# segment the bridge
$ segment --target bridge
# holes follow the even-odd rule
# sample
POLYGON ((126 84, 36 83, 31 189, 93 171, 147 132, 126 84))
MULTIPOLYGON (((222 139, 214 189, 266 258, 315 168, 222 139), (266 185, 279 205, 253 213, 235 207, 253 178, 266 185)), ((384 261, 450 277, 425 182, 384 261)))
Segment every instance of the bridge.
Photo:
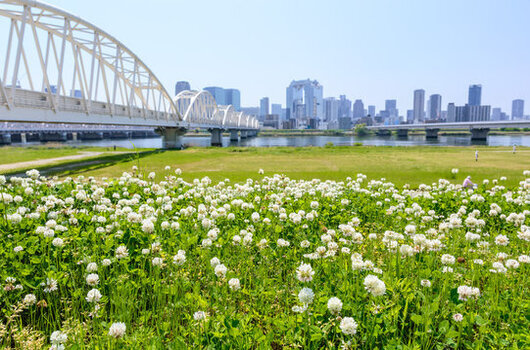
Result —
POLYGON ((425 130, 426 134, 426 138, 430 138, 434 139, 438 137, 438 132, 443 129, 469 129, 471 133, 471 140, 486 140, 488 134, 491 129, 508 128, 530 128, 530 120, 516 120, 514 121, 491 121, 469 122, 428 123, 414 124, 379 125, 366 127, 369 129, 374 130, 379 135, 390 135, 392 130, 396 130, 399 137, 406 137, 409 130, 425 130))
POLYGON ((259 130, 259 123, 254 117, 234 110, 232 106, 218 106, 212 95, 205 91, 183 91, 173 98, 145 63, 120 41, 96 26, 72 14, 43 2, 28 0, 0 0, 0 37, 5 36, 0 45, 7 45, 0 66, 3 70, 0 75, 0 121, 23 122, 67 123, 89 125, 120 125, 154 127, 162 137, 164 148, 181 148, 183 135, 189 129, 205 129, 211 132, 212 145, 222 145, 222 132, 230 132, 231 140, 254 136, 259 130))

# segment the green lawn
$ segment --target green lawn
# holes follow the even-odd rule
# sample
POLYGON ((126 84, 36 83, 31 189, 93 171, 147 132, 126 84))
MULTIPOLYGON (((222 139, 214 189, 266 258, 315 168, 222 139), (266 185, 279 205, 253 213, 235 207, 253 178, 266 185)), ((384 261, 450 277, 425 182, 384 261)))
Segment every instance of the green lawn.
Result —
POLYGON ((264 169, 266 174, 271 175, 276 173, 283 174, 295 179, 310 179, 315 178, 339 180, 362 173, 373 179, 385 178, 399 185, 407 183, 414 185, 425 183, 429 184, 442 178, 460 182, 469 174, 475 182, 480 182, 484 179, 492 179, 504 176, 508 178, 507 184, 514 185, 523 179, 523 171, 530 168, 530 148, 520 148, 516 154, 512 154, 510 147, 362 147, 342 147, 320 148, 316 147, 294 148, 285 147, 265 148, 192 148, 182 151, 163 151, 147 154, 134 161, 130 161, 131 157, 115 162, 106 162, 105 166, 95 165, 60 173, 64 175, 80 175, 102 177, 118 176, 125 171, 130 171, 132 166, 136 165, 146 173, 154 171, 159 179, 172 172, 175 168, 182 168, 184 179, 191 180, 207 176, 216 181, 228 178, 232 181, 242 181, 248 178, 257 178, 259 168, 264 169), (460 170, 454 180, 451 174, 452 167, 460 170), (475 163, 474 156, 475 149, 479 150, 479 161, 475 163), (163 170, 166 165, 172 166, 170 172, 163 170))
POLYGON ((54 147, 35 146, 25 147, 18 147, 6 146, 0 148, 1 155, 0 158, 0 164, 8 164, 29 161, 39 159, 46 159, 74 155, 79 153, 80 149, 68 147, 60 147, 62 148, 54 147))

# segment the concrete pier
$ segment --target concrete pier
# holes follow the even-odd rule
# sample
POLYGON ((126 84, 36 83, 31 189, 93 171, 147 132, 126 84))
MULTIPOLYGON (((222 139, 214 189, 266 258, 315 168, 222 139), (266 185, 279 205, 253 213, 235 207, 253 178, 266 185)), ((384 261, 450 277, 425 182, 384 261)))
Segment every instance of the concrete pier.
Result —
POLYGON ((438 137, 438 133, 440 129, 436 128, 426 128, 425 130, 426 134, 426 138, 429 139, 437 139, 438 137))
POLYGON ((488 134, 490 130, 489 128, 474 128, 470 129, 471 133, 471 140, 474 141, 486 141, 487 139, 488 134))
POLYGON ((230 141, 236 142, 240 140, 239 139, 238 130, 230 130, 230 141))
POLYGON ((222 146, 222 129, 212 129, 210 130, 211 134, 211 146, 222 146))
POLYGON ((160 128, 155 131, 162 136, 162 142, 163 148, 170 149, 182 149, 183 146, 182 141, 182 137, 186 132, 186 130, 181 128, 174 128, 169 127, 165 128, 160 128))

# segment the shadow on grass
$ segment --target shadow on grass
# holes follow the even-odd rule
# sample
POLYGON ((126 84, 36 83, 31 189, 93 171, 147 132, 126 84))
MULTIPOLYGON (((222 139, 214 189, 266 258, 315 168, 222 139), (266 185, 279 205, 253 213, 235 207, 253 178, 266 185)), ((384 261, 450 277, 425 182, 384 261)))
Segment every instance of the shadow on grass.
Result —
MULTIPOLYGON (((72 161, 59 164, 39 167, 35 168, 43 175, 50 176, 55 175, 68 176, 79 175, 86 172, 112 166, 116 164, 128 162, 139 161, 140 159, 150 155, 164 153, 166 150, 150 150, 152 151, 147 151, 132 153, 104 155, 94 159, 72 161)), ((25 176, 25 170, 17 170, 10 173, 3 174, 8 177, 17 176, 25 176)))

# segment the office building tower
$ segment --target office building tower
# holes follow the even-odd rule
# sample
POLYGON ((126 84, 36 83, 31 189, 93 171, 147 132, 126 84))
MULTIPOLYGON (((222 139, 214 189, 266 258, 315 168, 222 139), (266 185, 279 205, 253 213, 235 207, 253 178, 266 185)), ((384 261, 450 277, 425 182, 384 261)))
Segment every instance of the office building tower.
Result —
POLYGON ((481 92, 482 88, 481 85, 476 84, 474 85, 470 85, 469 89, 468 100, 468 104, 471 106, 480 106, 481 104, 481 92))
POLYGON ((329 97, 324 99, 323 104, 324 102, 324 120, 329 123, 330 122, 337 121, 339 116, 339 102, 336 98, 332 97, 329 97))
POLYGON ((437 94, 432 94, 429 99, 430 103, 429 109, 430 107, 430 119, 433 120, 440 120, 441 118, 441 109, 442 99, 441 95, 437 94))
POLYGON ((500 121, 501 119, 502 112, 501 108, 492 108, 491 119, 493 121, 500 121))
POLYGON ((421 89, 419 89, 414 91, 414 100, 413 104, 414 116, 414 123, 421 123, 424 121, 424 117, 425 95, 425 90, 421 89))
POLYGON ((259 114, 260 120, 262 120, 266 117, 265 116, 269 114, 269 98, 267 97, 263 97, 260 101, 260 116, 259 114))
POLYGON ((271 104, 271 114, 276 115, 278 115, 282 120, 282 105, 280 104, 271 104))
POLYGON ((368 108, 367 114, 372 117, 375 117, 376 113, 376 106, 374 105, 369 105, 368 108))
POLYGON ((353 105, 353 118, 355 119, 359 119, 365 116, 364 105, 361 99, 356 99, 353 105))
POLYGON ((447 122, 455 122, 456 120, 456 108, 454 103, 449 103, 447 109, 447 122))
POLYGON ((217 105, 226 105, 225 95, 225 91, 223 88, 219 87, 205 87, 204 90, 209 92, 213 96, 215 100, 217 105))
POLYGON ((240 111, 241 108, 240 103, 240 91, 237 89, 226 89, 224 90, 225 96, 225 104, 228 105, 232 105, 235 111, 240 111))
POLYGON ((385 113, 384 113, 387 118, 397 118, 399 113, 398 112, 397 106, 397 102, 394 98, 393 100, 385 100, 385 113))
POLYGON ((407 110, 406 121, 406 123, 411 124, 414 122, 414 110, 407 110))
POLYGON ((175 96, 179 94, 180 92, 188 90, 191 90, 191 87, 189 82, 185 81, 178 81, 175 86, 175 96))
POLYGON ((516 99, 512 101, 512 113, 511 111, 512 120, 515 119, 523 119, 524 113, 524 100, 520 99, 516 99))
POLYGON ((338 109, 339 118, 346 117, 351 118, 351 100, 347 99, 345 95, 340 95, 339 104, 339 111, 338 109))
POLYGON ((478 106, 466 104, 465 106, 459 106, 455 107, 455 122, 466 122, 485 121, 489 121, 491 113, 491 106, 478 106))
POLYGON ((286 99, 287 119, 312 119, 310 118, 322 120, 324 115, 323 110, 324 109, 323 102, 323 87, 315 80, 306 79, 306 80, 292 81, 290 85, 286 89, 286 99))

